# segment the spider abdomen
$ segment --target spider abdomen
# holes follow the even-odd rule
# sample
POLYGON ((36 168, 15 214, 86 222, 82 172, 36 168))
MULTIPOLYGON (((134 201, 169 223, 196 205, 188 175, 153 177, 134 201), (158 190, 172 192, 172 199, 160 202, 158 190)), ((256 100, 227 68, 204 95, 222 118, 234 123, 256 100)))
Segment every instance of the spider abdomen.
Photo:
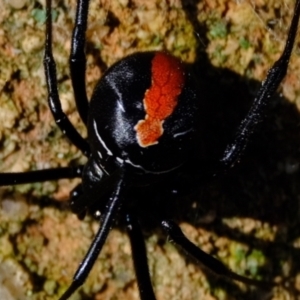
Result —
POLYGON ((138 144, 142 147, 148 147, 159 143, 159 139, 163 134, 164 130, 163 125, 164 121, 173 113, 178 103, 178 97, 181 93, 184 85, 185 75, 181 62, 174 57, 161 52, 157 52, 154 56, 151 63, 151 86, 146 91, 143 100, 143 107, 145 111, 145 115, 144 119, 138 121, 138 122, 134 127, 138 144))
POLYGON ((197 115, 196 91, 192 86, 192 82, 190 74, 186 72, 183 63, 178 59, 164 52, 146 52, 133 54, 113 65, 105 74, 97 85, 91 100, 88 124, 89 139, 93 154, 102 157, 113 156, 117 161, 126 163, 137 170, 149 173, 161 173, 168 172, 180 166, 186 160, 186 155, 194 134, 197 115))

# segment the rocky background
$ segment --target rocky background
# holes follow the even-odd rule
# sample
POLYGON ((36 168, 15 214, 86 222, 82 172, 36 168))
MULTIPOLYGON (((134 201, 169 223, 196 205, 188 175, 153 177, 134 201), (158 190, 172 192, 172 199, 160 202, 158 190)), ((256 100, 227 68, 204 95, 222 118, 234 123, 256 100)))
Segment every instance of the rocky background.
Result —
MULTIPOLYGON (((161 300, 224 299, 300 299, 300 176, 299 172, 300 152, 300 85, 299 76, 300 63, 299 42, 293 53, 288 73, 266 113, 266 117, 238 166, 223 177, 208 184, 202 184, 200 190, 176 203, 176 213, 174 217, 189 238, 205 251, 215 256, 234 271, 252 278, 279 283, 274 288, 259 289, 214 276, 200 267, 175 248, 157 228, 145 232, 151 274, 157 298, 161 300)), ((90 10, 87 37, 87 66, 86 79, 89 97, 98 80, 107 68, 116 61, 133 52, 164 49, 169 51, 191 66, 205 89, 203 100, 207 109, 204 113, 203 144, 206 162, 212 160, 220 155, 237 125, 245 114, 268 69, 281 53, 293 11, 294 0, 255 0, 251 1, 215 0, 96 0, 92 0, 90 10)), ((60 180, 57 182, 37 183, 0 188, 0 299, 57 299, 68 286, 98 227, 98 223, 90 217, 81 222, 68 209, 67 199, 71 190, 79 180, 60 180)), ((48 107, 43 65, 45 17, 43 0, 2 0, 0 7, 0 172, 17 172, 82 163, 86 160, 64 137, 54 123, 48 107)), ((127 236, 120 229, 113 229, 99 258, 87 281, 72 299, 139 299, 127 236)), ((86 131, 80 120, 75 107, 69 74, 68 59, 76 0, 62 0, 53 2, 53 49, 58 71, 59 92, 63 108, 75 126, 85 137, 86 131)))

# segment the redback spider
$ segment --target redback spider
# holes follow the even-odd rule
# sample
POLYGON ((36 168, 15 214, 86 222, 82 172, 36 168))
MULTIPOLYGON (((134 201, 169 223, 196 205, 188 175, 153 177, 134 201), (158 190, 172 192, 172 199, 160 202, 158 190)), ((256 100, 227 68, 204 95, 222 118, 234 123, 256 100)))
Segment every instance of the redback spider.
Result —
MULTIPOLYGON (((164 52, 140 54, 128 57, 105 74, 108 83, 102 80, 93 96, 89 113, 86 112, 87 104, 83 86, 84 79, 76 76, 84 74, 84 68, 80 63, 80 59, 71 64, 71 71, 74 81, 79 80, 74 85, 75 94, 79 112, 84 122, 88 115, 89 144, 79 136, 60 110, 56 92, 56 78, 49 61, 51 56, 50 23, 48 21, 45 65, 49 89, 54 89, 54 93, 50 93, 50 103, 57 122, 73 143, 78 146, 89 159, 83 175, 84 190, 77 195, 78 189, 74 192, 71 204, 73 211, 82 219, 86 212, 97 213, 101 211, 100 241, 104 241, 111 222, 114 216, 110 217, 115 211, 113 203, 122 201, 118 217, 120 223, 126 226, 131 240, 136 271, 142 299, 154 299, 147 271, 147 264, 142 260, 145 258, 142 239, 135 219, 141 216, 135 214, 135 198, 147 192, 152 196, 152 189, 165 197, 171 197, 174 192, 179 193, 188 185, 199 181, 197 170, 193 170, 194 173, 187 173, 186 166, 189 159, 194 161, 194 138, 198 133, 198 95, 195 85, 187 70, 183 72, 183 64, 164 52), (167 91, 168 95, 174 93, 170 105, 170 112, 165 113, 159 120, 155 111, 154 116, 146 112, 147 118, 151 124, 158 123, 158 137, 145 134, 150 142, 144 141, 141 135, 145 132, 139 125, 145 123, 138 112, 146 110, 141 101, 146 94, 153 103, 151 92, 156 89, 151 89, 149 82, 155 82, 156 69, 159 74, 174 74, 175 80, 167 91), (108 86, 118 95, 119 90, 113 85, 120 82, 119 74, 122 80, 128 76, 134 76, 125 84, 135 84, 130 90, 127 86, 121 88, 121 94, 127 98, 136 97, 143 84, 148 84, 142 90, 144 96, 132 100, 133 107, 122 107, 128 103, 112 102, 113 106, 106 102, 98 109, 98 94, 112 100, 108 86), (124 117, 118 115, 129 112, 129 117, 137 117, 138 119, 124 121, 124 117), (100 111, 99 122, 107 122, 101 126, 96 122, 100 111), (94 201, 95 195, 101 199, 101 203, 94 201), (150 72, 148 81, 145 69, 150 72), (89 154, 89 146, 92 146, 92 155, 89 154), (111 136, 115 139, 114 143, 110 141, 111 136), (164 142, 164 136, 170 135, 164 142), (147 150, 156 149, 153 153, 147 150), (138 75, 133 74, 139 69, 138 75), (119 149, 113 143, 119 144, 119 149), (108 131, 100 131, 108 128, 108 131), (176 116, 175 122, 172 117, 176 116)), ((67 167, 33 172, 26 172, 24 176, 16 173, 8 174, 3 173, 1 177, 3 185, 63 178, 71 178, 82 174, 82 167, 67 167)), ((155 217, 173 241, 178 242, 191 254, 196 250, 195 256, 204 264, 208 264, 215 272, 228 277, 236 276, 214 260, 215 267, 211 267, 210 257, 201 258, 202 253, 182 239, 175 224, 167 220, 162 207, 155 217)), ((239 131, 231 149, 237 149, 237 153, 225 151, 221 160, 212 174, 222 172, 236 163, 243 151, 252 130, 246 132, 245 144, 239 131)), ((280 66, 280 76, 274 85, 273 76, 266 81, 260 91, 273 93, 285 74, 285 70, 280 66)), ((77 287, 76 282, 82 280, 77 275, 88 273, 84 263, 77 272, 75 283, 60 299, 66 299, 77 287)), ((248 116, 250 127, 255 125, 258 120, 254 120, 253 116, 261 118, 262 111, 260 106, 258 113, 249 112, 248 116)), ((86 2, 79 2, 79 6, 82 10, 80 16, 84 19, 87 13, 86 2)), ((79 48, 78 56, 73 52, 77 58, 81 58, 80 38, 75 37, 73 41, 79 48)), ((297 9, 293 28, 295 32, 299 9, 297 9)), ((290 44, 287 52, 291 52, 293 35, 289 36, 290 44)), ((93 261, 97 256, 93 251, 89 257, 93 261)), ((285 67, 290 53, 284 55, 285 67)), ((247 282, 246 278, 238 278, 242 281, 247 282)), ((246 131, 242 124, 242 131, 246 131)))

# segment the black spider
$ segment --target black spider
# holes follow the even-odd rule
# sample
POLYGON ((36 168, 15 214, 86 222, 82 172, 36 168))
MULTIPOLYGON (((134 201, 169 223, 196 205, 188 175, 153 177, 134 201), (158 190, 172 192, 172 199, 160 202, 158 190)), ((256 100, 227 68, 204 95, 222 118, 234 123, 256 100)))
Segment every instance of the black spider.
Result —
MULTIPOLYGON (((198 149, 195 145, 200 130, 198 105, 199 92, 197 83, 182 62, 165 52, 150 52, 134 54, 125 58, 111 67, 97 84, 90 103, 88 102, 85 89, 85 36, 88 8, 88 1, 79 0, 75 28, 73 34, 70 61, 71 75, 77 108, 83 122, 88 126, 88 140, 82 138, 62 111, 57 89, 56 71, 51 48, 51 1, 47 0, 47 21, 45 55, 44 61, 49 97, 49 106, 57 124, 70 140, 75 145, 88 157, 88 163, 84 166, 51 169, 21 173, 2 173, 0 177, 0 185, 7 185, 67 178, 82 177, 82 184, 72 192, 71 208, 82 219, 87 212, 100 214, 101 226, 86 256, 77 271, 69 288, 60 299, 68 299, 87 277, 106 239, 107 235, 117 218, 119 223, 126 225, 131 244, 134 263, 141 299, 155 299, 148 271, 145 247, 136 212, 137 201, 143 196, 143 201, 149 201, 158 194, 162 197, 171 197, 175 193, 183 194, 193 189, 201 179, 197 168, 190 168, 191 163, 197 165, 198 149)), ((285 75, 294 42, 300 11, 300 1, 297 1, 290 31, 288 37, 286 47, 281 57, 273 66, 258 93, 249 112, 240 125, 233 140, 227 147, 211 175, 217 175, 232 167, 240 158, 257 124, 261 121, 265 106, 285 75)), ((259 283, 238 275, 230 271, 221 263, 198 248, 187 239, 176 224, 167 218, 167 213, 161 203, 161 209, 154 218, 160 224, 173 242, 181 247, 191 256, 217 274, 251 284, 259 283)))

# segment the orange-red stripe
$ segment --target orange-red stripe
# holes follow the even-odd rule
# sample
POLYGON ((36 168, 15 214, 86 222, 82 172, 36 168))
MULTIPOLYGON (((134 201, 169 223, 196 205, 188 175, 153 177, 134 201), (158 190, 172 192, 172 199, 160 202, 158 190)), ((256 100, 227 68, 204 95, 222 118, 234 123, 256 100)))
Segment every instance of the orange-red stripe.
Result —
POLYGON ((144 101, 143 101, 146 114, 144 120, 140 120, 134 128, 137 133, 137 139, 140 146, 147 147, 158 143, 158 139, 162 136, 164 130, 163 128, 163 124, 166 118, 172 114, 177 104, 179 96, 182 90, 184 83, 184 73, 182 64, 180 60, 164 52, 157 52, 152 61, 152 65, 151 69, 152 79, 151 87, 146 91, 144 101))

